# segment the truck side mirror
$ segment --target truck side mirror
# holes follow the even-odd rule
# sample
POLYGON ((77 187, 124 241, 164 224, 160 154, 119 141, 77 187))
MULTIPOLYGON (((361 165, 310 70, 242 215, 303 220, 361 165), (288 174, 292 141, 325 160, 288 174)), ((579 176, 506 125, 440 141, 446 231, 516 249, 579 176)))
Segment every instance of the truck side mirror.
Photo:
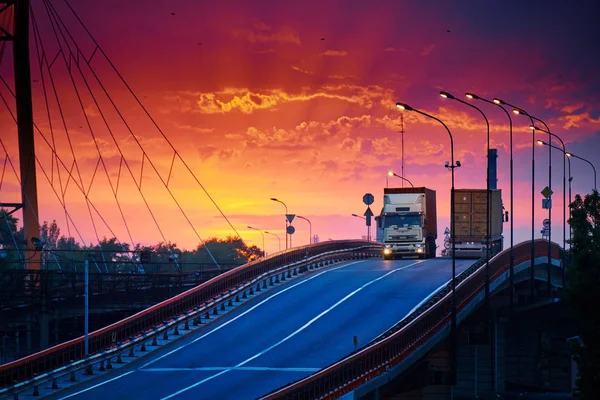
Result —
POLYGON ((508 222, 509 220, 509 213, 507 210, 505 213, 505 222, 508 222))
POLYGON ((427 226, 428 222, 428 220, 426 216, 424 219, 424 225, 427 226))

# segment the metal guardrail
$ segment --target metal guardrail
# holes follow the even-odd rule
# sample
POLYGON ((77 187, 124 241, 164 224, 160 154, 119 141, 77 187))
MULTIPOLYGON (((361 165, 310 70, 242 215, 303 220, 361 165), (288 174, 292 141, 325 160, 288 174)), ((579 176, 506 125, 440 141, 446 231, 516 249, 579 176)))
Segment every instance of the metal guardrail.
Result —
MULTIPOLYGON (((423 344, 450 321, 452 300, 451 292, 445 288, 439 296, 426 305, 427 309, 407 322, 396 326, 394 331, 377 342, 307 377, 276 390, 262 397, 261 400, 285 399, 333 399, 351 391, 396 365, 406 358, 417 348, 423 344)), ((478 269, 466 274, 456 286, 457 312, 464 308, 485 286, 485 271, 480 265, 478 269)), ((505 250, 494 257, 489 263, 490 281, 494 280, 507 270, 510 264, 510 250, 505 250)), ((518 244, 514 248, 515 265, 531 259, 531 241, 518 244)), ((542 239, 534 241, 535 257, 543 257, 548 255, 548 242, 542 239)), ((552 243, 552 259, 559 259, 561 249, 556 243, 552 243)))
POLYGON ((293 249, 259 260, 249 263, 218 276, 196 287, 111 325, 91 333, 89 337, 89 357, 84 356, 84 338, 80 337, 10 363, 0 366, 0 395, 16 393, 37 385, 59 376, 102 362, 101 368, 105 367, 103 361, 120 354, 128 348, 133 353, 133 346, 140 345, 162 333, 166 334, 168 329, 176 329, 179 325, 197 317, 213 309, 216 314, 219 304, 223 310, 225 302, 231 303, 234 297, 250 288, 251 294, 255 283, 264 281, 265 287, 267 279, 286 271, 290 274, 292 268, 295 274, 313 263, 353 257, 380 257, 381 244, 355 240, 325 242, 293 249))

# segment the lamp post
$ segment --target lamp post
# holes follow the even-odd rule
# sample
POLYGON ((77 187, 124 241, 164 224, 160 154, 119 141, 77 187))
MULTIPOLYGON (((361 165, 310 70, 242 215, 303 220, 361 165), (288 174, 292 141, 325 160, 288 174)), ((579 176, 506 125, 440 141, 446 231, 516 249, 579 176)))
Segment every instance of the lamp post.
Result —
MULTIPOLYGON (((552 289, 551 278, 551 247, 552 225, 552 204, 550 199, 550 203, 548 209, 548 218, 550 222, 550 228, 548 231, 548 256, 547 273, 548 295, 551 296, 552 289)), ((552 185, 552 175, 551 171, 552 153, 550 146, 548 149, 548 187, 551 191, 552 185)), ((550 130, 546 123, 542 120, 533 116, 529 116, 533 119, 543 124, 546 129, 544 132, 548 133, 548 141, 551 145, 552 141, 552 136, 558 137, 550 132, 550 130)), ((531 123, 533 124, 529 127, 535 132, 535 124, 531 123)), ((565 166, 563 162, 563 167, 565 166)), ((551 198, 551 194, 549 197, 551 198)))
POLYGON ((312 225, 310 220, 302 216, 298 215, 297 214, 296 218, 302 219, 307 221, 309 224, 309 244, 312 244, 312 225))
POLYGON ((444 98, 455 100, 476 110, 482 115, 486 123, 487 131, 487 161, 486 194, 486 247, 487 245, 486 254, 485 279, 485 300, 488 313, 490 308, 489 299, 489 271, 490 247, 490 233, 491 229, 490 214, 491 201, 490 196, 490 160, 489 156, 490 150, 490 133, 489 120, 482 110, 475 106, 456 97, 445 91, 441 91, 440 96, 444 98))
POLYGON ((388 171, 388 175, 390 176, 394 176, 399 178, 407 182, 414 188, 414 186, 411 181, 404 177, 397 174, 392 171, 388 171))
MULTIPOLYGON (((510 310, 514 310, 514 190, 513 167, 513 140, 512 119, 510 114, 501 104, 481 97, 475 94, 466 92, 465 96, 470 99, 480 100, 486 103, 499 107, 507 116, 509 120, 509 130, 510 164, 510 225, 511 229, 510 240, 510 263, 509 267, 510 303, 510 310)), ((488 144, 489 146, 489 139, 488 144)))
MULTIPOLYGON (((531 211, 532 215, 531 222, 531 251, 530 255, 531 259, 530 263, 530 290, 531 302, 534 299, 535 285, 534 264, 535 256, 535 235, 534 231, 535 219, 534 194, 535 196, 535 139, 532 134, 532 161, 531 168, 532 174, 531 211)), ((520 115, 524 115, 530 118, 531 125, 534 125, 533 118, 523 110, 498 98, 493 98, 493 103, 500 105, 506 105, 513 108, 513 113, 520 115)))
POLYGON ((567 152, 566 155, 568 157, 576 158, 586 162, 592 167, 594 176, 594 190, 597 191, 596 182, 597 182, 596 177, 596 170, 593 164, 588 160, 581 157, 575 155, 571 153, 567 152))
MULTIPOLYGON (((563 250, 566 250, 566 226, 567 222, 566 217, 566 206, 567 208, 566 199, 566 161, 569 157, 566 157, 566 150, 565 145, 562 139, 557 135, 547 130, 542 129, 534 125, 529 127, 534 131, 537 130, 547 133, 551 136, 556 138, 560 143, 563 149, 557 148, 550 143, 547 144, 550 148, 555 148, 563 153, 563 216, 563 250)), ((539 140, 537 144, 546 144, 547 143, 539 140)))
MULTIPOLYGON (((367 241, 370 241, 370 226, 368 226, 367 229, 367 241)), ((350 214, 355 217, 360 218, 366 221, 366 218, 363 216, 358 215, 353 213, 354 214, 350 214)))
POLYGON ((271 232, 265 231, 264 232, 264 233, 269 234, 275 236, 278 240, 278 245, 279 253, 281 250, 281 242, 280 237, 276 234, 271 232))
MULTIPOLYGON (((491 247, 490 240, 491 225, 490 216, 491 201, 490 188, 491 184, 490 169, 490 131, 489 120, 483 111, 479 108, 467 102, 460 99, 445 91, 441 91, 440 96, 444 98, 454 100, 478 111, 483 117, 486 123, 487 138, 486 140, 487 146, 486 186, 486 253, 485 276, 485 287, 484 291, 485 295, 484 299, 486 312, 488 316, 486 327, 486 330, 487 337, 492 330, 490 328, 491 320, 489 319, 491 306, 490 303, 490 290, 489 283, 490 277, 489 270, 490 248, 491 247)), ((495 379, 494 363, 495 351, 494 346, 490 346, 491 359, 492 361, 491 377, 492 387, 495 387, 495 379)))
POLYGON ((251 227, 252 226, 247 226, 248 229, 255 230, 261 233, 262 235, 263 245, 263 249, 262 253, 263 259, 265 256, 265 237, 263 231, 259 229, 251 227))
MULTIPOLYGON (((566 217, 566 198, 565 191, 566 193, 565 186, 566 182, 564 168, 563 169, 563 199, 564 205, 563 209, 564 213, 563 222, 563 250, 566 250, 566 241, 567 243, 566 234, 566 226, 567 222, 566 217)), ((558 150, 563 153, 563 162, 568 159, 569 165, 569 188, 571 183, 571 176, 570 158, 565 154, 567 154, 565 150, 564 143, 557 137, 563 146, 562 149, 549 143, 547 143, 541 140, 537 140, 537 144, 549 146, 551 148, 558 150)), ((566 271, 563 267, 563 286, 564 288, 566 277, 566 271)))
POLYGON ((279 200, 276 198, 270 198, 270 200, 280 203, 285 207, 286 220, 285 227, 285 231, 284 229, 286 240, 286 251, 288 248, 288 235, 287 231, 288 223, 287 217, 288 211, 287 206, 284 202, 279 200))
POLYGON ((446 163, 446 167, 451 169, 451 198, 450 202, 451 208, 450 216, 451 222, 451 230, 452 252, 451 260, 452 266, 452 311, 451 328, 452 360, 453 382, 455 385, 457 380, 456 367, 456 313, 457 309, 456 300, 456 274, 455 251, 455 200, 454 196, 455 176, 455 169, 461 165, 458 160, 455 165, 454 156, 454 145, 452 133, 443 121, 433 116, 419 110, 413 108, 406 104, 397 102, 396 105, 400 110, 413 111, 439 122, 446 130, 450 138, 451 152, 451 164, 446 163))

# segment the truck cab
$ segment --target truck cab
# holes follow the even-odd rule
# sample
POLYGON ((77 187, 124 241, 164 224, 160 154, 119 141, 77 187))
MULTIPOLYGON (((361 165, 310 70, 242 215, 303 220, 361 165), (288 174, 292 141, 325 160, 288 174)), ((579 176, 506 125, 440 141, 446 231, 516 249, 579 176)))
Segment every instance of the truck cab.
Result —
POLYGON ((381 232, 381 240, 385 246, 383 250, 384 259, 400 258, 407 256, 415 256, 421 258, 431 258, 435 257, 436 248, 435 241, 437 237, 435 203, 435 191, 424 188, 385 188, 384 193, 384 206, 377 222, 378 232, 381 232))

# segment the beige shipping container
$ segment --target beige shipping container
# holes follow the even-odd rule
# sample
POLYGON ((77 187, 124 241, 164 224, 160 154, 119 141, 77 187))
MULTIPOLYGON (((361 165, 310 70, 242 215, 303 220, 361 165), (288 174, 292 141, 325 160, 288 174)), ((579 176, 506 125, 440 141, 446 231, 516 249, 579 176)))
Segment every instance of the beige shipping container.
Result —
MULTIPOLYGON (((486 220, 487 198, 486 189, 455 189, 455 205, 456 237, 467 237, 474 240, 487 234, 487 224, 486 220)), ((491 226, 491 237, 500 236, 503 231, 503 214, 501 193, 500 189, 490 190, 491 202, 490 212, 491 226)))

